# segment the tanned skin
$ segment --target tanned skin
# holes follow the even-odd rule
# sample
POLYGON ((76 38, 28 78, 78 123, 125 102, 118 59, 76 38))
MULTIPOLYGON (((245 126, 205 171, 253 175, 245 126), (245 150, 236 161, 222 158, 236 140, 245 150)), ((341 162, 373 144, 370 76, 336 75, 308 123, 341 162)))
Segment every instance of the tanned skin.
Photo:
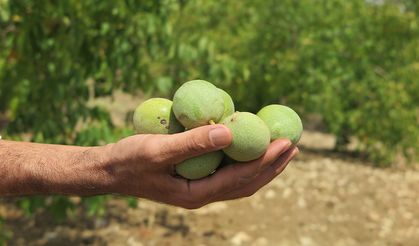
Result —
POLYGON ((88 196, 103 194, 118 194, 139 197, 190 209, 198 208, 210 203, 218 201, 236 199, 250 196, 281 173, 290 161, 298 152, 298 148, 291 145, 290 140, 282 139, 272 142, 264 155, 255 161, 226 166, 210 176, 199 180, 190 181, 175 175, 174 166, 186 159, 209 152, 219 150, 231 144, 232 138, 230 130, 222 125, 210 125, 197 128, 181 133, 170 135, 136 135, 125 138, 116 143, 95 147, 85 147, 61 145, 56 145, 0 140, 0 196, 50 195, 54 194, 88 196))

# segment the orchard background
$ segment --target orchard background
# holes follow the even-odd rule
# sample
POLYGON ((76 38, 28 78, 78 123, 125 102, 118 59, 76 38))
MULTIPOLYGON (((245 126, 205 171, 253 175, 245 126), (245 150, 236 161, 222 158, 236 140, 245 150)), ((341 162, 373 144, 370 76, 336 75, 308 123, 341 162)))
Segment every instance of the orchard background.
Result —
MULTIPOLYGON (((314 142, 321 144, 326 138, 331 140, 327 151, 315 151, 317 144, 306 145, 306 153, 316 153, 320 156, 307 156, 300 161, 318 158, 330 158, 337 163, 346 157, 366 168, 390 173, 394 170, 416 174, 419 143, 419 3, 415 0, 263 0, 220 1, 210 0, 78 1, 74 0, 54 1, 0 0, 0 132, 3 138, 48 143, 86 145, 100 145, 132 134, 131 115, 136 105, 148 97, 157 96, 170 98, 182 82, 198 78, 210 81, 229 92, 234 99, 238 110, 254 112, 266 104, 279 103, 291 106, 300 114, 308 130, 306 136, 323 135, 314 142)), ((103 218, 109 215, 108 205, 118 199, 108 196, 79 199, 55 196, 14 199, 3 199, 4 206, 13 208, 27 220, 32 221, 40 214, 54 215, 56 225, 66 224, 70 217, 103 218)), ((8 222, 7 212, 0 212, 0 244, 21 237, 8 222)), ((131 208, 140 206, 135 198, 125 198, 131 208)), ((415 210, 412 219, 419 219, 419 212, 415 210)), ((419 184, 415 178, 412 186, 419 184)))

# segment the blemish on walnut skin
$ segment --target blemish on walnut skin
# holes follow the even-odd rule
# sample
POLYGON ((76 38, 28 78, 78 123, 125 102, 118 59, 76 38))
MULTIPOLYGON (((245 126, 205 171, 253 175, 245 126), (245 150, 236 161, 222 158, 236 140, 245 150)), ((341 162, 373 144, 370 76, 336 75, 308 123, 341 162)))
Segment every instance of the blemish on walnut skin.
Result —
POLYGON ((184 119, 185 119, 189 118, 184 114, 180 114, 178 117, 178 121, 179 119, 180 121, 184 119))
POLYGON ((160 122, 160 124, 164 125, 168 124, 167 123, 166 119, 161 119, 160 122))
POLYGON ((230 120, 230 122, 231 122, 235 121, 238 115, 239 111, 236 111, 232 116, 230 120))

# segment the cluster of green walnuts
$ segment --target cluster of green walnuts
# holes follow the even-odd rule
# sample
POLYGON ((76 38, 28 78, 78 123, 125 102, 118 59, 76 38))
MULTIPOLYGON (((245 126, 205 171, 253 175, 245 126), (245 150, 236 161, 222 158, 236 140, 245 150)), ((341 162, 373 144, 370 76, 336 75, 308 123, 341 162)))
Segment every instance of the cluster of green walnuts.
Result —
POLYGON ((230 129, 233 137, 231 145, 222 150, 209 153, 186 160, 176 165, 176 172, 182 177, 193 180, 205 177, 213 173, 220 165, 224 158, 225 162, 237 164, 257 159, 265 153, 271 141, 280 138, 289 138, 294 145, 298 142, 301 136, 303 128, 301 120, 297 113, 289 107, 276 104, 265 106, 257 114, 235 111, 234 103, 230 95, 223 90, 204 80, 193 80, 184 83, 175 93, 172 101, 162 98, 152 98, 145 101, 136 108, 133 118, 134 126, 138 134, 173 134, 209 124, 223 124, 230 129))

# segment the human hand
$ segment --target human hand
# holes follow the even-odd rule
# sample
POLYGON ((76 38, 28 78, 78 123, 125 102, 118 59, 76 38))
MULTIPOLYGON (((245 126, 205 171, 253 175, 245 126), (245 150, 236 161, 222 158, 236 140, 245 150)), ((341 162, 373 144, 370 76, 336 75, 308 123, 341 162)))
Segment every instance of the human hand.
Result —
POLYGON ((190 209, 198 208, 213 202, 251 196, 283 171, 289 162, 298 152, 298 148, 292 147, 289 140, 283 139, 272 142, 264 155, 260 158, 251 162, 229 165, 218 170, 211 176, 198 180, 190 181, 175 175, 175 165, 187 159, 224 148, 232 142, 232 135, 228 128, 222 125, 210 125, 197 128, 181 133, 170 135, 137 135, 126 138, 116 143, 102 147, 104 157, 101 165, 107 179, 107 191, 114 193, 140 197, 190 209))

